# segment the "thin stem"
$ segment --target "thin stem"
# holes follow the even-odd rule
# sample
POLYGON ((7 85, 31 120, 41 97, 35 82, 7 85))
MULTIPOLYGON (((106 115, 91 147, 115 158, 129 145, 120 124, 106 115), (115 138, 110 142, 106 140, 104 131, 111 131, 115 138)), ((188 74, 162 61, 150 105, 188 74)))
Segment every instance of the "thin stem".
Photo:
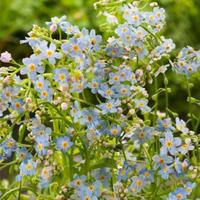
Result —
POLYGON ((169 103, 168 100, 168 90, 167 86, 168 84, 168 80, 166 76, 164 74, 164 78, 165 92, 165 110, 167 118, 169 113, 168 112, 169 103))
POLYGON ((187 91, 188 95, 189 109, 189 117, 191 118, 193 130, 195 128, 194 121, 193 122, 192 108, 192 101, 190 100, 192 100, 190 84, 189 79, 185 79, 187 80, 187 91))

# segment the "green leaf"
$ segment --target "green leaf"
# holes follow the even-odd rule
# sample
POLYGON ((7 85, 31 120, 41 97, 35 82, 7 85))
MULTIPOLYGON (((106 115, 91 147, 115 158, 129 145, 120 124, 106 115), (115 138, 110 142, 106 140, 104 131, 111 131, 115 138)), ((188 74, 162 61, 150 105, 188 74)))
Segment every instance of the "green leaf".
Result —
POLYGON ((102 159, 90 165, 90 170, 101 168, 105 167, 112 168, 116 168, 116 164, 115 160, 109 158, 105 158, 103 159, 102 159))

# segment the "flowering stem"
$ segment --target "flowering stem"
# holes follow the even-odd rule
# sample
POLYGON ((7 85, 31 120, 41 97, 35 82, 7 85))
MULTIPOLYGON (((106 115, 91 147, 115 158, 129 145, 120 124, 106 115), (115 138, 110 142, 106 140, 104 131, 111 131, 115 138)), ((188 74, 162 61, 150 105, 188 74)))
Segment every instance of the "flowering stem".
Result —
POLYGON ((193 117, 192 112, 192 103, 191 99, 192 101, 191 92, 191 86, 188 78, 187 80, 186 78, 187 82, 187 91, 188 95, 189 109, 189 117, 191 117, 192 124, 193 130, 195 128, 194 125, 193 117))
POLYGON ((168 81, 167 77, 163 74, 164 75, 164 79, 165 91, 165 110, 167 118, 168 116, 168 105, 169 107, 168 103, 169 105, 168 100, 168 91, 167 84, 168 86, 168 81))
MULTIPOLYGON (((155 101, 154 110, 154 122, 153 122, 155 126, 156 122, 156 117, 157 119, 156 115, 157 117, 158 103, 158 94, 154 94, 156 95, 154 101, 155 101)), ((158 88, 158 83, 156 77, 154 77, 154 82, 155 92, 157 92, 158 88)))
POLYGON ((19 189, 18 200, 20 200, 21 192, 21 184, 22 180, 21 179, 19 189))
MULTIPOLYGON (((9 167, 9 166, 14 164, 18 162, 19 161, 15 160, 14 161, 7 163, 4 164, 6 165, 1 166, 0 169, 1 170, 7 167, 9 167)), ((1 164, 3 164, 2 162, 1 164)))
POLYGON ((122 150, 123 156, 125 161, 127 161, 126 155, 124 149, 121 138, 120 138, 119 142, 120 142, 122 150))

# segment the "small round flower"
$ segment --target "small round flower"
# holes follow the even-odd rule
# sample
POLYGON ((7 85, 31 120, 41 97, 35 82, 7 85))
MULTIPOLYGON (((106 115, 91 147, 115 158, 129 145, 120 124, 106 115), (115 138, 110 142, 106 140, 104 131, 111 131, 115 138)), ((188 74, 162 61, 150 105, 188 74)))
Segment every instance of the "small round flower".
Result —
POLYGON ((65 102, 62 102, 61 105, 61 109, 63 110, 67 110, 68 106, 69 105, 65 102))
POLYGON ((20 168, 20 175, 22 176, 26 175, 30 176, 35 174, 36 170, 37 163, 30 159, 31 160, 24 161, 21 163, 20 168))
POLYGON ((0 57, 0 61, 4 63, 9 63, 12 59, 11 54, 9 52, 5 51, 6 52, 1 53, 0 57))
POLYGON ((69 138, 65 136, 63 137, 59 137, 56 141, 56 149, 59 150, 63 150, 61 151, 65 152, 73 145, 73 141, 72 143, 69 138))

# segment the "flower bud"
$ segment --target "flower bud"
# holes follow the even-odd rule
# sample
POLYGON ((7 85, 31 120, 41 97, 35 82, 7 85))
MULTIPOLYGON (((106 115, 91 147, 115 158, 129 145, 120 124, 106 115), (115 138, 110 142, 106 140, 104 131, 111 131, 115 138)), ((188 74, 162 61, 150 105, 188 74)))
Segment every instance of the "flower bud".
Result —
POLYGON ((9 63, 12 59, 11 54, 9 52, 5 51, 6 52, 1 53, 0 57, 0 61, 2 61, 4 63, 9 63))
POLYGON ((56 24, 52 24, 50 27, 50 31, 54 33, 57 29, 57 25, 56 24))
POLYGON ((28 99, 27 97, 25 102, 28 104, 32 103, 32 98, 28 97, 28 99))
POLYGON ((61 103, 61 109, 63 110, 67 110, 68 106, 69 105, 65 102, 61 103))

